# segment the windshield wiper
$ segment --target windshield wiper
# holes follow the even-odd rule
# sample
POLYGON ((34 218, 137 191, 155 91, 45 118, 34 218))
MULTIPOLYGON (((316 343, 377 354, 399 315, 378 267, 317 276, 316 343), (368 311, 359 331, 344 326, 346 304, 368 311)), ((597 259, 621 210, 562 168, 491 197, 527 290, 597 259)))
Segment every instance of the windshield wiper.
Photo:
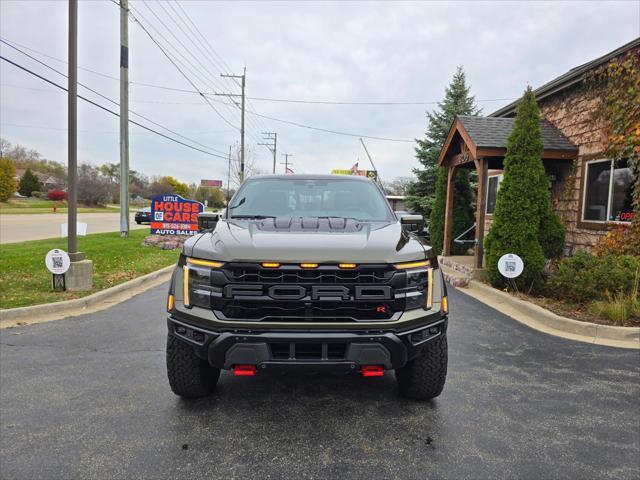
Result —
POLYGON ((276 218, 275 216, 267 215, 234 215, 229 218, 234 219, 261 219, 276 218))

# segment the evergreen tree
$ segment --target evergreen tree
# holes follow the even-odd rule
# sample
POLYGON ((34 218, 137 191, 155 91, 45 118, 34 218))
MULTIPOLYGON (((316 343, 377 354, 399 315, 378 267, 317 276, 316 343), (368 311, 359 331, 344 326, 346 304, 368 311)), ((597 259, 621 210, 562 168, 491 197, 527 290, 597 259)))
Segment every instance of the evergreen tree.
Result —
POLYGON ((447 179, 447 168, 438 168, 436 176, 435 197, 429 224, 429 230, 431 246, 437 255, 441 254, 443 249, 444 231, 444 216, 446 199, 447 179))
POLYGON ((21 178, 18 186, 18 190, 21 195, 28 197, 32 195, 32 192, 41 191, 43 187, 38 178, 30 169, 27 169, 21 178))
POLYGON ((497 195, 496 206, 491 227, 486 239, 486 271, 493 286, 504 286, 505 282, 497 268, 498 258, 507 253, 514 253, 520 256, 524 263, 524 272, 515 280, 520 289, 538 288, 541 284, 545 257, 560 255, 564 241, 564 230, 558 216, 552 210, 547 179, 541 157, 544 148, 540 128, 540 115, 532 89, 529 86, 517 108, 513 129, 508 139, 506 154, 504 160, 504 177, 497 195))
MULTIPOLYGON (((407 205, 412 210, 417 211, 430 218, 429 227, 432 245, 438 254, 442 252, 444 228, 444 210, 446 194, 446 181, 447 173, 437 166, 437 160, 456 115, 478 115, 480 112, 466 82, 466 78, 462 67, 458 67, 449 85, 445 90, 445 95, 435 111, 427 113, 428 125, 425 140, 417 139, 416 156, 422 168, 414 170, 417 179, 408 189, 407 205)), ((475 206, 469 171, 460 168, 456 173, 452 232, 454 238, 470 227, 473 223, 475 206)), ((454 245, 453 253, 464 253, 467 247, 454 245)))

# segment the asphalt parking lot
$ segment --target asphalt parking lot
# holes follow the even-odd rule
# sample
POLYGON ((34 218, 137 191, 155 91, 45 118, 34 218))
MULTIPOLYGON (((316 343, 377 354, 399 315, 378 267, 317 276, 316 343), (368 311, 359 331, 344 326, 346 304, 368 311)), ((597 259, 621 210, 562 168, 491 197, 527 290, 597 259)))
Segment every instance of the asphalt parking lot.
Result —
POLYGON ((426 404, 398 398, 392 373, 380 379, 323 375, 263 375, 237 378, 223 372, 216 394, 209 398, 188 402, 173 396, 167 384, 164 362, 165 324, 163 309, 166 289, 157 288, 110 309, 87 316, 0 331, 0 475, 3 479, 108 478, 507 478, 586 478, 636 479, 640 477, 640 352, 569 341, 536 332, 456 291, 451 291, 450 356, 448 384, 440 398, 426 404))

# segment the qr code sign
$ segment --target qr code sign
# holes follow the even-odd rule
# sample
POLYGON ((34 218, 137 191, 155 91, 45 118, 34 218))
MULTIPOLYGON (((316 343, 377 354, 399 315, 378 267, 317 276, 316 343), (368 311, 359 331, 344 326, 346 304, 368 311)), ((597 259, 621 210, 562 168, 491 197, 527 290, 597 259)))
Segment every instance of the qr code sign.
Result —
POLYGON ((516 270, 516 262, 514 261, 505 261, 505 270, 508 272, 515 272, 516 270))
POLYGON ((52 265, 54 269, 63 268, 63 257, 61 256, 52 256, 52 265))

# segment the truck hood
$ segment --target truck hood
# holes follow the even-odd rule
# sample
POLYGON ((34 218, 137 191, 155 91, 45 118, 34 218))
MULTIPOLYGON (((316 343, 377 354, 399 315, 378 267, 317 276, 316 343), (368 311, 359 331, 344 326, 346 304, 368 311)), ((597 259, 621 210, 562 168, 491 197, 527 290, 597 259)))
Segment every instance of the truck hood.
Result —
POLYGON ((424 259, 426 247, 416 238, 403 231, 399 222, 360 222, 342 219, 268 219, 264 220, 220 220, 212 233, 204 233, 185 242, 184 251, 185 255, 199 258, 231 262, 256 262, 269 261, 298 263, 303 262, 326 263, 391 263, 424 259))

